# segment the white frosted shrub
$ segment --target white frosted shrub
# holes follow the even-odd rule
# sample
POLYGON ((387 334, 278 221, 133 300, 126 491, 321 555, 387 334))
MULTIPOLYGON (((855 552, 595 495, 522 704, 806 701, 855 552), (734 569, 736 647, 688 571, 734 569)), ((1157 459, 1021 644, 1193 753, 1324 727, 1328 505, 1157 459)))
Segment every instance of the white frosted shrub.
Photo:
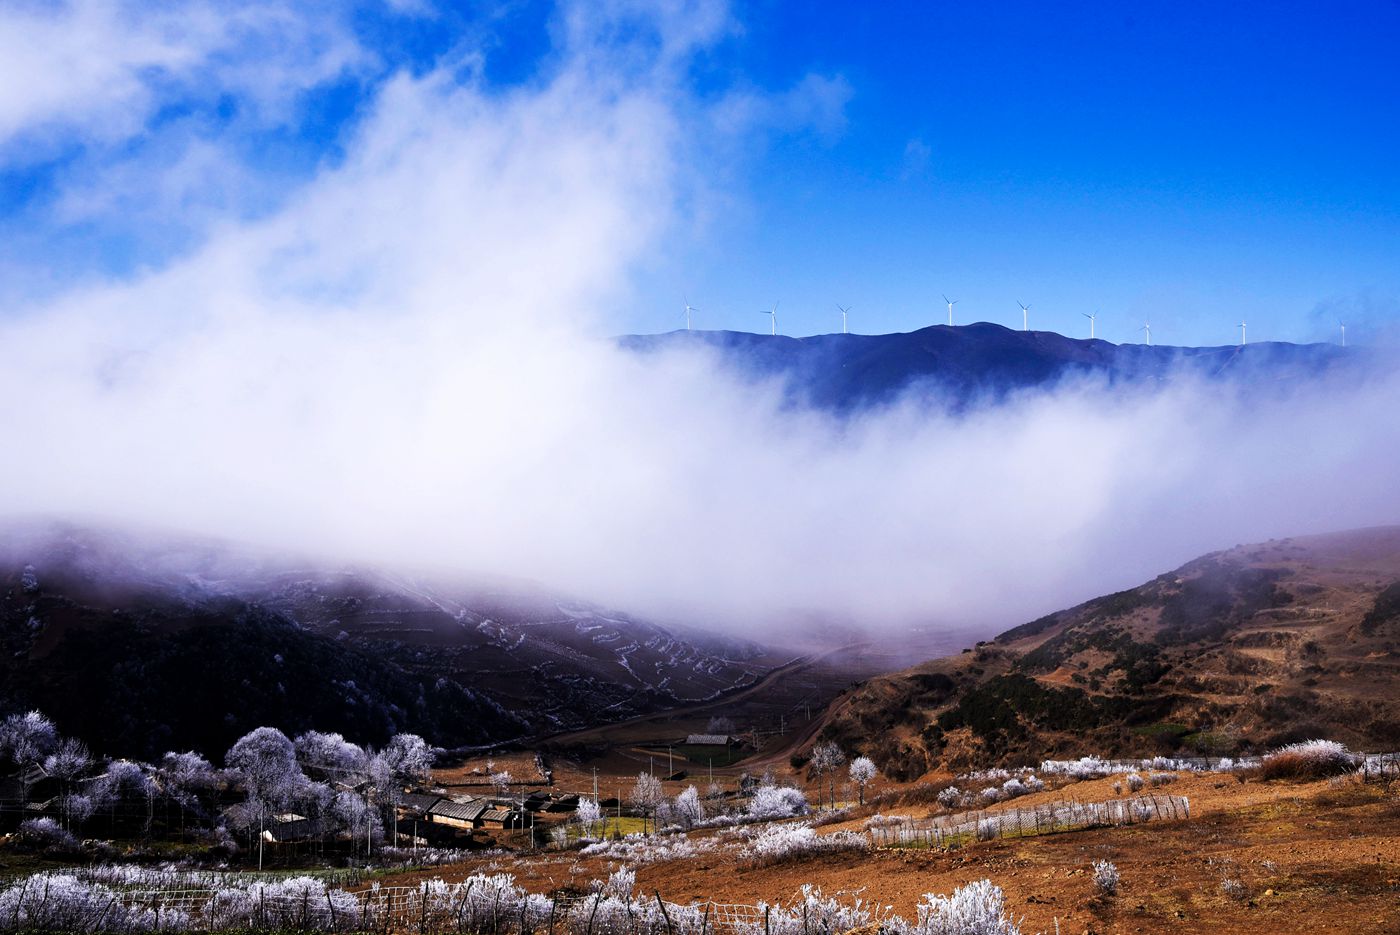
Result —
POLYGON ((753 840, 743 853, 748 859, 761 864, 773 863, 794 857, 818 852, 867 850, 871 844, 865 836, 846 831, 825 835, 818 834, 812 827, 804 825, 775 825, 767 828, 753 840))
POLYGON ((1026 785, 1020 779, 1012 778, 1003 783, 1001 790, 1002 797, 1009 799, 1019 797, 1026 794, 1030 791, 1026 785))
POLYGON ((624 866, 613 872, 603 886, 601 891, 606 895, 626 899, 630 898, 634 890, 636 875, 635 871, 624 866))
POLYGON ((818 887, 809 884, 802 886, 802 899, 793 906, 758 904, 757 920, 750 923, 741 923, 735 926, 735 935, 820 935, 845 932, 868 925, 875 919, 871 908, 859 900, 850 905, 844 905, 833 898, 824 897, 818 887), (763 921, 767 915, 767 930, 763 921))
POLYGON ((748 806, 748 815, 753 818, 770 819, 780 819, 807 814, 808 804, 805 795, 799 790, 793 788, 764 785, 756 790, 748 806))
POLYGON ((1129 790, 1134 793, 1140 791, 1144 785, 1144 781, 1142 777, 1136 773, 1130 773, 1125 777, 1129 790))
MULTIPOLYGON (((118 893, 102 885, 82 881, 69 873, 41 873, 16 882, 0 892, 0 926, 17 931, 47 931, 80 933, 101 932, 124 933, 152 931, 156 926, 155 917, 143 911, 130 909, 120 902, 118 893)), ((172 914, 170 921, 178 925, 185 921, 183 917, 172 914)))
POLYGON ((1092 866, 1094 884, 1098 891, 1105 896, 1115 896, 1119 888, 1120 878, 1118 869, 1112 862, 1105 860, 1096 860, 1092 866))
POLYGON ((947 808, 954 808, 961 800, 962 792, 956 785, 950 785, 938 793, 936 799, 939 804, 947 808))
POLYGON ((918 921, 913 935, 1021 935, 1018 924, 1006 915, 1004 895, 1001 889, 987 880, 981 880, 956 889, 951 896, 925 894, 918 907, 918 921))

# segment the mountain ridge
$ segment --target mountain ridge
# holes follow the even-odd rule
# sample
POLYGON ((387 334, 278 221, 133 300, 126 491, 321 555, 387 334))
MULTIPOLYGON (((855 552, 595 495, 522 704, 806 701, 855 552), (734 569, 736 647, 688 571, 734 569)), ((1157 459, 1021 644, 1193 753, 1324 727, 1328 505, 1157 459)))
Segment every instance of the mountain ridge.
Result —
POLYGON ((940 765, 955 770, 993 764, 1027 763, 1054 756, 1253 752, 1297 740, 1327 736, 1359 747, 1393 749, 1400 744, 1400 526, 1383 526, 1345 532, 1281 539, 1209 553, 1133 588, 1102 596, 1013 628, 958 654, 868 681, 834 705, 825 736, 869 753, 893 775, 911 778, 940 765))
POLYGON ((730 331, 682 331, 619 337, 618 345, 639 355, 700 348, 716 353, 722 362, 748 378, 786 380, 789 402, 837 412, 854 412, 908 398, 961 408, 979 401, 997 402, 1018 391, 1049 387, 1072 378, 1099 378, 1114 386, 1159 386, 1180 378, 1219 379, 1236 376, 1248 385, 1286 384, 1301 379, 1360 372, 1380 358, 1373 350, 1320 343, 1257 342, 1253 344, 1203 347, 1116 344, 1100 339, 1077 339, 1046 331, 1019 331, 986 322, 958 326, 934 325, 908 332, 878 335, 830 334, 799 338, 730 331))

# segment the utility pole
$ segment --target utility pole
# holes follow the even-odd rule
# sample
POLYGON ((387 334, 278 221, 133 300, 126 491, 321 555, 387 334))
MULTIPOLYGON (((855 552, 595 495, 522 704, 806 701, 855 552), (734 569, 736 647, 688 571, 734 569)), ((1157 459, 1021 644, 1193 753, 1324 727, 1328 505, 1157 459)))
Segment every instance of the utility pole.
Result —
POLYGON ((668 743, 668 778, 674 775, 672 745, 668 743))

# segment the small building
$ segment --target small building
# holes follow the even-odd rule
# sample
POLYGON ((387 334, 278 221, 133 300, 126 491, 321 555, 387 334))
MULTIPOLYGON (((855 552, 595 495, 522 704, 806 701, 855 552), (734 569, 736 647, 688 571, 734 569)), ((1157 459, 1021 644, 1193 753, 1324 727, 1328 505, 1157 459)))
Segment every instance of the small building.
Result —
POLYGON ((524 801, 525 810, 529 812, 564 813, 576 811, 579 803, 579 798, 577 794, 552 793, 538 791, 527 796, 524 801))
POLYGON ((490 804, 484 800, 470 799, 463 801, 441 798, 424 812, 429 822, 469 830, 482 827, 482 817, 490 808, 490 804))
POLYGON ((730 735, 724 734, 689 734, 686 740, 686 745, 695 746, 728 746, 734 739, 730 735))
POLYGON ((433 793, 404 793, 397 802, 399 817, 404 818, 412 818, 425 817, 438 802, 444 801, 444 797, 433 793))
POLYGON ((323 831, 323 823, 317 819, 313 819, 293 813, 274 814, 270 823, 263 831, 262 838, 266 841, 274 843, 289 843, 306 841, 320 836, 323 831))
POLYGON ((482 812, 479 819, 481 827, 499 828, 503 829, 524 827, 524 821, 523 814, 515 809, 496 806, 493 806, 482 812))

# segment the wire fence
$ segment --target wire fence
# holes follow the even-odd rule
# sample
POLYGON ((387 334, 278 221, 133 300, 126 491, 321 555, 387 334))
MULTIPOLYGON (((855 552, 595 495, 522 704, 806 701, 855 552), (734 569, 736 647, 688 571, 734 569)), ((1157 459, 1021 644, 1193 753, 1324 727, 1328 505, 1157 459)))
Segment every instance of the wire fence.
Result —
POLYGON ((1387 754, 1371 754, 1364 757, 1360 768, 1360 772, 1365 782, 1387 782, 1400 780, 1400 753, 1389 753, 1387 754))
POLYGON ((869 828, 872 844, 878 847, 952 847, 970 840, 987 840, 1080 830, 1095 827, 1131 825, 1151 821, 1190 818, 1189 800, 1182 796, 1149 794, 1095 803, 1065 801, 993 811, 976 811, 925 819, 910 819, 869 828))
MULTIPOLYGON (((379 886, 353 893, 342 890, 303 888, 299 893, 233 892, 226 890, 161 888, 120 890, 112 897, 125 913, 113 913, 110 906, 93 908, 102 916, 73 921, 71 931, 133 931, 125 925, 103 925, 104 920, 114 921, 141 918, 140 931, 194 932, 223 931, 236 919, 238 928, 259 931, 345 931, 435 935, 721 935, 767 931, 765 922, 773 906, 708 903, 683 905, 656 898, 608 898, 602 894, 538 896, 524 901, 495 899, 479 891, 474 899, 471 887, 431 881, 415 886, 379 886)), ((0 917, 0 931, 11 927, 0 917)))

